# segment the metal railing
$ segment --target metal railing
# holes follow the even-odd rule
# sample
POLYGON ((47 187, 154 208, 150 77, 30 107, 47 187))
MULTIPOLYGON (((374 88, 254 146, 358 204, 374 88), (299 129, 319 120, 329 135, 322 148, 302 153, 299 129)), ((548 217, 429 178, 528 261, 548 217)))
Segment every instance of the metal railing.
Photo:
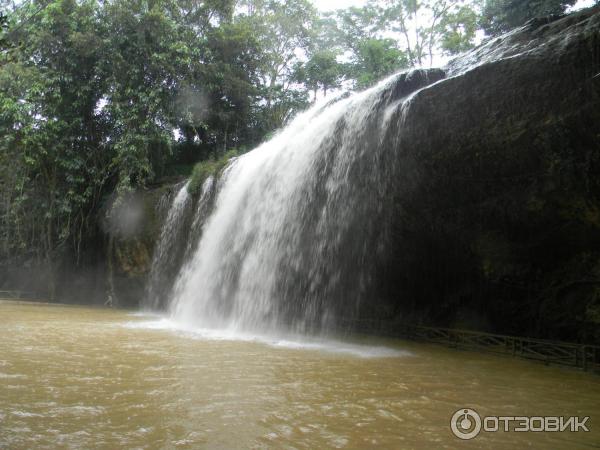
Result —
POLYGON ((0 290, 0 299, 11 300, 32 300, 41 301, 42 299, 36 293, 28 291, 16 290, 0 290))
MULTIPOLYGON (((600 346, 504 335, 467 330, 422 326, 407 324, 393 324, 374 321, 358 321, 354 323, 354 328, 361 332, 373 333, 419 341, 445 345, 453 348, 482 351, 541 361, 547 364, 553 364, 576 367, 586 370, 600 371, 600 346)), ((346 322, 348 326, 352 322, 346 322)))
POLYGON ((554 364, 578 367, 586 370, 591 369, 600 370, 600 347, 596 346, 530 338, 494 334, 456 329, 439 328, 418 326, 405 326, 404 334, 408 338, 417 340, 443 344, 457 348, 472 349, 494 353, 506 354, 517 357, 542 361, 548 364, 554 364))

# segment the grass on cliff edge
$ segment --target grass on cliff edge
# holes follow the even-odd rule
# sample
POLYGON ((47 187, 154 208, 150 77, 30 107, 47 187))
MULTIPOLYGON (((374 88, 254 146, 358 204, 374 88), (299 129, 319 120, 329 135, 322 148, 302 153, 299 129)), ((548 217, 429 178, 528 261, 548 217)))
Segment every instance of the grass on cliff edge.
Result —
POLYGON ((226 166, 227 166, 231 159, 238 156, 238 151, 234 149, 229 151, 219 158, 217 159, 211 159, 199 162, 193 168, 188 187, 188 192, 191 194, 199 193, 206 179, 211 176, 218 177, 226 166))

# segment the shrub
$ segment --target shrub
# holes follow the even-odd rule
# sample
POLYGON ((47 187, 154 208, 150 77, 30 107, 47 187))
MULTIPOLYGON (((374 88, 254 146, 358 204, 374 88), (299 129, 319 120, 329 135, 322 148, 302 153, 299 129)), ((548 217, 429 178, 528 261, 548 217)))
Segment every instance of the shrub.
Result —
POLYGON ((230 150, 218 159, 211 159, 199 162, 194 167, 190 178, 190 182, 188 186, 188 191, 192 194, 199 193, 206 179, 210 177, 210 176, 219 177, 226 166, 229 164, 230 160, 238 155, 236 150, 230 150))

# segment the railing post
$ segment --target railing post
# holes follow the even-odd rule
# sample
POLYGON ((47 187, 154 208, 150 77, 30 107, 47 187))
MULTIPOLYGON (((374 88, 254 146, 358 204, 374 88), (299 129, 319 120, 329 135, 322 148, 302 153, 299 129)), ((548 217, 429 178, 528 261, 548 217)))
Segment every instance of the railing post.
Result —
POLYGON ((585 345, 584 345, 581 347, 582 351, 582 358, 583 370, 586 371, 587 371, 587 350, 585 345))

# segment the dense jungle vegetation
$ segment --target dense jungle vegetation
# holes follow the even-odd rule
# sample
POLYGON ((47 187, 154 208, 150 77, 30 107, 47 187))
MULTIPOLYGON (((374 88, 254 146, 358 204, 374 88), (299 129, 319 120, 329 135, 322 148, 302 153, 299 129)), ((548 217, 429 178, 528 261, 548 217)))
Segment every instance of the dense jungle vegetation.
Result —
POLYGON ((244 152, 256 146, 312 102, 341 89, 363 89, 395 71, 417 66, 430 66, 442 55, 452 55, 468 50, 485 34, 492 37, 539 15, 563 13, 576 0, 420 0, 382 0, 331 12, 322 12, 307 0, 26 0, 21 2, 1 1, 0 108, 0 259, 3 265, 18 265, 34 260, 56 265, 66 257, 76 264, 91 238, 99 233, 99 217, 110 213, 109 199, 172 177, 192 174, 194 164, 203 161, 218 167, 224 155, 244 152))

